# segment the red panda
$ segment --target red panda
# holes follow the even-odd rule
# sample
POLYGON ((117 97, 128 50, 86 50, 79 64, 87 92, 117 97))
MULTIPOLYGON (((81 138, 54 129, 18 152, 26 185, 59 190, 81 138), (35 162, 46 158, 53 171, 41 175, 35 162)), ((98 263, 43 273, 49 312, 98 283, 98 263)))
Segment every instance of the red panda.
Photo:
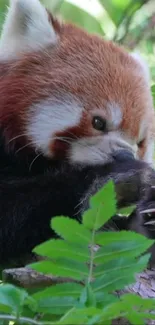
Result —
POLYGON ((111 161, 117 150, 127 149, 133 152, 135 156, 152 164, 153 157, 154 115, 152 99, 149 87, 149 75, 147 65, 134 54, 129 53, 119 46, 96 35, 91 35, 72 24, 61 23, 50 15, 38 0, 11 0, 10 5, 4 25, 0 42, 0 125, 5 138, 6 144, 9 148, 13 145, 23 152, 29 148, 49 158, 67 159, 71 163, 96 164, 103 164, 111 161))
POLYGON ((112 160, 119 152, 123 153, 127 150, 142 160, 152 163, 154 127, 154 115, 151 95, 149 87, 149 75, 147 67, 143 61, 114 44, 94 35, 90 35, 84 31, 70 24, 61 23, 52 17, 37 0, 12 0, 3 28, 0 44, 0 184, 0 263, 30 253, 33 247, 54 235, 49 226, 51 218, 57 215, 65 215, 80 220, 81 214, 89 205, 89 198, 109 180, 113 179, 116 189, 118 203, 120 207, 132 204, 137 204, 137 208, 129 220, 114 217, 111 221, 118 229, 131 229, 142 233, 151 238, 155 238, 154 225, 155 215, 141 214, 141 210, 148 209, 154 207, 155 197, 154 191, 149 184, 155 185, 155 171, 142 161, 134 159, 121 160, 117 159, 112 160), (14 155, 17 151, 21 153, 21 157, 14 155), (29 170, 34 161, 35 166, 29 170))

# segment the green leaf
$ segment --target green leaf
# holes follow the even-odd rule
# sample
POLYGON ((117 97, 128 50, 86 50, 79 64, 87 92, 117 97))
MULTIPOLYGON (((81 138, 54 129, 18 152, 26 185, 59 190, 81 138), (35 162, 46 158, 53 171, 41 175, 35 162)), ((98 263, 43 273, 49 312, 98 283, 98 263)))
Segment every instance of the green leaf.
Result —
POLYGON ((58 323, 58 325, 73 325, 79 324, 77 325, 86 324, 90 324, 89 322, 89 318, 92 316, 100 314, 101 311, 98 309, 94 307, 90 307, 88 308, 73 308, 68 312, 64 315, 62 317, 58 323))
POLYGON ((132 313, 127 313, 126 317, 127 319, 130 323, 130 324, 135 325, 146 325, 145 321, 143 320, 142 319, 141 315, 134 311, 130 312, 132 313))
POLYGON ((51 224, 53 230, 60 236, 69 242, 75 243, 80 244, 78 243, 85 244, 89 244, 91 240, 91 232, 87 229, 81 224, 75 220, 74 220, 70 218, 61 216, 62 217, 56 217, 52 219, 51 224))
POLYGON ((135 294, 124 294, 121 298, 123 308, 127 311, 126 318, 129 320, 131 324, 136 324, 134 325, 141 324, 145 324, 144 320, 149 319, 155 319, 155 315, 145 312, 147 310, 154 310, 155 308, 155 299, 146 299, 135 294))
POLYGON ((80 27, 84 28, 85 29, 89 32, 91 33, 95 33, 99 34, 104 35, 104 33, 100 23, 96 18, 96 17, 87 12, 78 6, 77 6, 74 4, 64 1, 61 6, 60 11, 60 12, 65 20, 73 23, 80 27))
POLYGON ((103 245, 96 253, 94 259, 95 264, 107 262, 108 260, 115 259, 116 255, 118 257, 125 257, 127 258, 140 256, 143 253, 154 243, 154 241, 146 238, 143 235, 128 231, 122 231, 118 232, 108 232, 96 234, 95 239, 95 243, 99 245, 103 245))
POLYGON ((53 1, 47 0, 41 0, 41 1, 48 10, 52 12, 52 14, 56 13, 59 9, 60 11, 60 8, 63 2, 63 0, 51 0, 53 1))
POLYGON ((45 297, 57 296, 61 297, 66 296, 71 296, 75 298, 80 297, 81 293, 83 289, 83 286, 79 284, 75 283, 61 283, 63 284, 58 284, 53 286, 53 285, 45 289, 33 294, 32 296, 36 301, 40 299, 47 298, 45 297))
POLYGON ((109 294, 99 291, 100 292, 95 292, 95 296, 97 304, 97 308, 101 308, 101 309, 114 303, 115 302, 117 302, 119 298, 118 297, 111 294, 109 294))
POLYGON ((86 211, 83 215, 83 225, 88 228, 96 230, 103 226, 116 212, 116 195, 113 182, 109 181, 107 184, 90 199, 90 206, 93 208, 86 211))
POLYGON ((86 306, 87 307, 92 307, 90 306, 95 307, 96 305, 96 298, 93 292, 91 285, 88 283, 84 288, 82 292, 81 291, 80 304, 80 308, 82 305, 82 307, 86 306))
POLYGON ((120 273, 120 269, 117 273, 115 269, 110 271, 109 271, 102 276, 96 279, 92 284, 92 287, 96 293, 98 291, 102 291, 105 293, 114 292, 115 290, 119 290, 124 288, 124 286, 131 284, 135 282, 135 274, 140 272, 144 270, 144 269, 147 265, 150 255, 148 254, 143 256, 139 259, 140 260, 135 261, 135 265, 131 264, 126 268, 127 269, 123 268, 120 273))
POLYGON ((112 320, 125 316, 125 318, 127 313, 128 312, 124 311, 124 306, 121 301, 121 300, 118 301, 113 303, 107 306, 103 309, 99 315, 97 324, 101 324, 105 325, 109 324, 111 325, 111 322, 108 321, 112 320))
POLYGON ((97 206, 101 204, 103 205, 107 203, 107 201, 109 206, 109 201, 111 204, 111 200, 112 201, 115 207, 115 212, 116 210, 116 196, 114 184, 112 180, 108 182, 97 192, 97 193, 90 198, 90 206, 94 208, 99 207, 97 206))
POLYGON ((151 88, 153 99, 154 105, 155 107, 155 86, 154 84, 151 88))
POLYGON ((128 0, 124 1, 120 0, 107 0, 109 1, 103 0, 99 0, 99 1, 103 6, 108 13, 110 17, 113 21, 117 28, 124 20, 127 20, 143 5, 143 1, 141 0, 128 0))
MULTIPOLYGON (((29 313, 30 311, 34 313, 37 311, 37 303, 35 299, 34 300, 32 296, 28 296, 25 300, 24 307, 24 309, 28 309, 29 313)), ((25 316, 25 313, 24 314, 25 316)))
POLYGON ((5 306, 10 308, 15 315, 17 315, 21 312, 26 299, 28 297, 28 293, 24 290, 23 289, 19 289, 16 287, 10 284, 5 284, 1 286, 0 287, 0 305, 1 305, 0 309, 2 312, 3 308, 2 306, 4 305, 4 310, 5 308, 5 306))
POLYGON ((83 280, 83 279, 87 278, 88 274, 88 269, 86 265, 82 263, 77 262, 67 259, 60 259, 55 262, 55 263, 51 261, 42 261, 35 263, 29 265, 29 267, 38 271, 39 272, 46 274, 51 274, 57 276, 71 278, 79 280, 83 280))
POLYGON ((83 214, 82 218, 83 224, 86 228, 91 230, 91 232, 94 227, 95 222, 96 220, 97 214, 98 212, 96 208, 95 209, 91 208, 91 209, 86 210, 83 214))
POLYGON ((72 243, 72 245, 69 244, 71 243, 66 242, 63 240, 56 239, 51 239, 42 244, 38 245, 33 251, 39 255, 49 257, 47 258, 52 258, 52 259, 64 257, 64 258, 69 256, 70 259, 74 260, 81 261, 85 262, 89 260, 89 257, 90 253, 88 247, 80 245, 79 243, 79 245, 72 243))
POLYGON ((124 11, 128 6, 131 1, 132 0, 121 1, 123 0, 99 0, 99 1, 104 8, 108 13, 110 17, 113 21, 116 26, 118 26, 123 15, 124 11))
POLYGON ((145 250, 145 245, 141 245, 140 247, 137 247, 137 251, 133 251, 135 250, 135 245, 132 246, 130 242, 124 243, 124 248, 121 242, 114 245, 115 244, 110 244, 107 246, 101 248, 96 254, 94 258, 94 263, 97 264, 101 264, 109 261, 115 259, 116 256, 118 258, 123 257, 127 259, 136 257, 140 255, 140 251, 142 254, 145 250))
POLYGON ((5 19, 5 16, 8 4, 9 4, 9 1, 7 0, 1 0, 0 3, 0 32, 1 34, 3 24, 5 19))
POLYGON ((60 296, 62 297, 48 297, 38 300, 38 312, 41 313, 56 315, 62 315, 69 310, 75 306, 76 306, 77 302, 77 299, 74 297, 63 296, 65 297, 60 296))
POLYGON ((124 294, 121 299, 123 302, 124 303, 131 307, 130 308, 130 309, 135 307, 136 305, 137 309, 139 306, 139 310, 144 311, 148 309, 155 309, 155 299, 151 298, 145 298, 135 294, 127 293, 128 294, 124 294))
POLYGON ((128 216, 136 209, 136 205, 134 205, 124 208, 122 208, 117 211, 118 214, 122 214, 123 215, 128 216))
MULTIPOLYGON (((133 269, 134 271, 135 265, 135 259, 133 258, 129 258, 123 257, 125 258, 120 257, 122 258, 111 259, 113 260, 109 261, 106 263, 101 264, 97 266, 96 267, 93 274, 95 278, 97 278, 103 276, 108 273, 110 274, 112 271, 112 274, 115 270, 116 276, 121 274, 121 272, 127 272, 127 270, 133 269)), ((146 258, 149 258, 150 255, 146 255, 149 256, 146 258)))

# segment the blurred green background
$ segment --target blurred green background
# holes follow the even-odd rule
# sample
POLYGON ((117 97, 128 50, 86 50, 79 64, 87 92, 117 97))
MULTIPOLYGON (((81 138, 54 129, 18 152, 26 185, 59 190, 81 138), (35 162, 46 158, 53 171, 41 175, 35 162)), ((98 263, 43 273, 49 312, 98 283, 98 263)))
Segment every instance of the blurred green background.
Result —
MULTIPOLYGON (((49 9, 55 14, 60 16, 67 21, 70 21, 84 28, 90 32, 97 33, 107 39, 113 40, 126 46, 130 50, 137 50, 142 53, 148 62, 151 72, 151 82, 155 84, 155 0, 41 0, 45 5, 49 9)), ((9 0, 0 0, 0 27, 2 25, 9 0)))
POLYGON ((130 50, 137 50, 143 54, 149 64, 151 72, 151 79, 152 83, 155 83, 155 0, 42 0, 43 3, 53 12, 59 15, 64 19, 72 22, 84 28, 90 32, 97 33, 107 39, 113 40, 125 46, 130 50))
MULTIPOLYGON (((41 0, 45 5, 49 9, 55 14, 63 18, 64 20, 73 22, 90 32, 97 33, 107 39, 113 40, 123 45, 130 50, 137 50, 143 54, 149 64, 151 73, 151 84, 155 84, 155 0, 41 0)), ((9 0, 0 0, 0 27, 2 25, 9 0)))

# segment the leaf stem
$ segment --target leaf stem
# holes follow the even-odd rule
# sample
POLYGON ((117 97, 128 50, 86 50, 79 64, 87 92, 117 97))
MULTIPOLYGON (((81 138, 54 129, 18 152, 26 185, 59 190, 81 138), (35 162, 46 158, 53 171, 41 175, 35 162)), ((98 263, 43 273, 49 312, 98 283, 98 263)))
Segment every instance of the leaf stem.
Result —
POLYGON ((63 316, 62 317, 60 320, 60 321, 64 321, 75 309, 75 307, 73 307, 63 316))
POLYGON ((95 241, 96 223, 97 218, 102 204, 100 203, 97 209, 96 214, 96 218, 94 226, 92 233, 92 238, 90 252, 90 265, 88 279, 87 283, 90 284, 91 281, 93 277, 93 266, 95 251, 94 249, 95 241))
POLYGON ((94 252, 94 247, 93 247, 95 243, 94 244, 95 233, 95 229, 94 227, 92 234, 92 239, 90 251, 90 265, 89 270, 88 281, 87 283, 89 284, 91 282, 93 273, 93 265, 95 250, 94 252))
POLYGON ((16 316, 6 315, 0 315, 0 320, 17 321, 17 319, 19 323, 24 323, 28 325, 28 324, 37 325, 51 325, 54 323, 50 322, 39 322, 35 320, 25 317, 19 317, 18 320, 16 316))

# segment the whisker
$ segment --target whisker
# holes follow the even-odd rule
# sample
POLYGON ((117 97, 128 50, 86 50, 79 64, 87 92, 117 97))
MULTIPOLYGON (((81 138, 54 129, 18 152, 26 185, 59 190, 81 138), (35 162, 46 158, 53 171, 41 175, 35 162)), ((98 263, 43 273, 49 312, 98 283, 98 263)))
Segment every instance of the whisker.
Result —
MULTIPOLYGON (((71 139, 69 142, 69 138, 66 137, 65 139, 65 137, 63 138, 58 137, 57 139, 61 141, 65 142, 69 144, 73 143, 72 142, 71 139)), ((54 140, 55 140, 55 139, 54 138, 54 140)))
POLYGON ((28 136, 26 135, 28 134, 24 133, 19 135, 15 137, 14 136, 11 140, 10 139, 8 143, 12 142, 12 141, 24 136, 28 136))
POLYGON ((25 148, 34 143, 32 142, 30 142, 25 145, 19 148, 15 153, 16 154, 25 148))
POLYGON ((32 161, 29 167, 29 171, 31 171, 32 166, 37 159, 38 158, 43 154, 41 153, 39 153, 32 161))

